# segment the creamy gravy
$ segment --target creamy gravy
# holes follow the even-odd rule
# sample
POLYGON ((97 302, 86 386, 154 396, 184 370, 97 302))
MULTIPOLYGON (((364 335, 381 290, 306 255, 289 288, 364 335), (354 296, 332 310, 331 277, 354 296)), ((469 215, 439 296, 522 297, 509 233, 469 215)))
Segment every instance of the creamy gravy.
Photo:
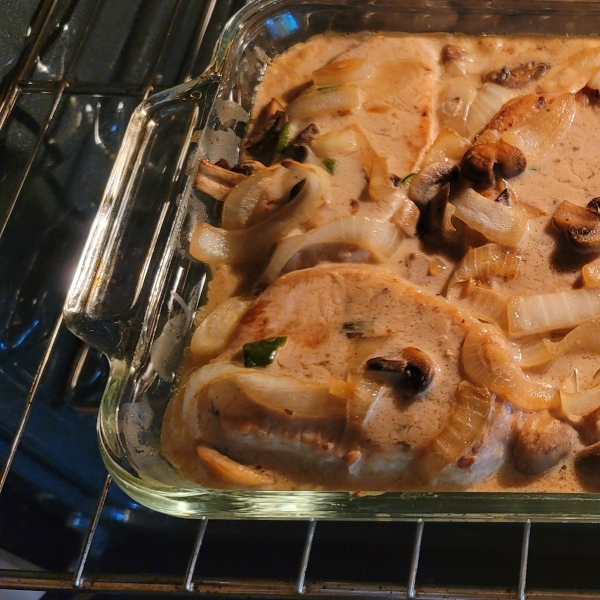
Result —
MULTIPOLYGON (((376 154, 388 157, 389 172, 402 180, 419 169, 426 153, 442 129, 450 127, 473 141, 462 118, 449 114, 446 103, 462 91, 463 100, 483 87, 482 74, 532 62, 549 65, 549 75, 581 50, 600 46, 600 40, 590 38, 502 37, 475 38, 442 34, 405 36, 359 34, 347 36, 322 35, 294 47, 271 63, 257 92, 252 115, 253 122, 273 97, 286 106, 308 91, 314 71, 333 61, 363 58, 373 67, 372 76, 357 82, 361 109, 332 114, 318 114, 291 123, 290 139, 314 122, 321 135, 359 125, 376 154), (461 60, 441 60, 448 43, 461 49, 461 60)), ((249 425, 253 418, 268 420, 262 412, 235 417, 225 441, 219 418, 201 417, 195 435, 183 415, 183 391, 169 404, 163 432, 163 448, 168 458, 190 478, 211 487, 240 487, 208 474, 196 455, 195 446, 200 440, 248 465, 278 472, 276 480, 265 487, 284 489, 346 488, 355 484, 360 489, 425 489, 404 467, 415 457, 391 448, 405 443, 412 453, 441 432, 451 410, 447 396, 464 376, 460 362, 461 344, 473 316, 459 307, 440 310, 427 303, 421 314, 406 313, 414 323, 413 339, 388 337, 373 356, 412 342, 436 357, 440 368, 431 406, 419 417, 417 403, 400 414, 392 393, 385 393, 366 423, 362 458, 372 459, 356 479, 340 472, 340 456, 333 447, 342 443, 344 434, 341 424, 286 433, 284 443, 277 436, 277 425, 269 435, 249 425), (307 445, 306 459, 300 459, 302 444, 307 445), (416 431, 425 422, 429 430, 416 431)), ((506 295, 542 294, 582 287, 581 268, 596 256, 575 251, 551 223, 554 212, 563 199, 583 207, 600 193, 600 109, 592 94, 579 94, 573 124, 508 183, 518 199, 529 206, 528 228, 518 245, 521 257, 516 277, 492 280, 492 287, 506 295)), ((326 383, 331 375, 345 379, 354 345, 345 336, 318 336, 344 315, 337 308, 353 292, 372 308, 373 301, 361 277, 358 287, 327 287, 321 292, 327 301, 308 305, 307 311, 323 309, 322 321, 303 313, 296 332, 289 314, 305 312, 292 290, 280 295, 267 289, 257 302, 274 297, 269 324, 261 329, 248 317, 213 363, 239 363, 242 343, 284 334, 290 339, 265 371, 326 383), (306 326, 313 322, 316 338, 310 343, 295 345, 294 337, 306 342, 306 326), (329 302, 338 293, 345 293, 344 300, 329 302), (281 305, 281 298, 289 298, 289 305, 281 305), (279 310, 282 318, 271 316, 279 310)), ((478 491, 521 491, 570 492, 587 489, 574 471, 573 456, 584 444, 573 428, 571 452, 542 475, 522 475, 512 465, 510 448, 528 413, 499 400, 479 446, 464 451, 463 464, 449 468, 438 478, 435 489, 466 488, 478 491), (490 470, 482 479, 476 471, 478 462, 490 470), (476 466, 467 469, 471 452, 476 466)), ((408 232, 398 250, 382 265, 411 286, 404 293, 413 295, 413 286, 433 295, 445 293, 449 276, 470 246, 488 242, 464 231, 464 244, 449 243, 441 237, 421 236, 408 232)), ((351 215, 391 220, 407 198, 403 186, 385 202, 375 202, 367 196, 368 177, 359 151, 338 155, 329 198, 295 233, 311 230, 335 219, 351 215)), ((208 303, 199 316, 198 323, 228 296, 249 294, 266 263, 214 267, 208 303)), ((587 388, 600 365, 597 355, 573 351, 543 366, 524 369, 528 379, 557 387, 577 367, 581 389, 587 388)), ((288 281, 304 282, 298 269, 332 258, 331 249, 316 247, 287 264, 288 281)), ((232 390, 229 382, 211 387, 207 406, 219 405, 232 390)), ((543 77, 514 92, 519 96, 543 90, 543 77)), ((183 380, 204 362, 189 355, 183 380)), ((322 160, 311 152, 307 162, 321 166, 322 160)), ((358 313, 369 313, 365 306, 358 313)))

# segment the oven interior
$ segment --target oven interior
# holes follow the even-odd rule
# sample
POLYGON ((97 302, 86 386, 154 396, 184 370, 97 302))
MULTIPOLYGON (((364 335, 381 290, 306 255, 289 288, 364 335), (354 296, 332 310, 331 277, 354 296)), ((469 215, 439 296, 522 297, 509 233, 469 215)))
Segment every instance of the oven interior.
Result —
POLYGON ((203 73, 224 22, 246 3, 241 0, 25 0, 4 7, 0 40, 0 416, 0 599, 4 590, 42 590, 47 598, 118 594, 236 596, 259 598, 274 596, 454 598, 600 597, 598 523, 414 521, 361 522, 181 520, 155 513, 134 503, 109 480, 97 449, 95 425, 97 407, 108 375, 108 362, 67 331, 62 320, 62 304, 133 109, 147 96, 203 73))

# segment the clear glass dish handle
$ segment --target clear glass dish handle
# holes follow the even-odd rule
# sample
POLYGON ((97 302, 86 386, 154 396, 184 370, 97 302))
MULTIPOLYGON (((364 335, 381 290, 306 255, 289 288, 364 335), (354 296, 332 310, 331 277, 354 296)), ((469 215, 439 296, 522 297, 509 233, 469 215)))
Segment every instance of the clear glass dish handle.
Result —
POLYGON ((198 129, 205 126, 219 83, 219 77, 211 70, 200 78, 150 97, 134 111, 83 252, 64 306, 64 314, 67 327, 80 338, 109 357, 130 362, 143 329, 153 292, 161 286, 157 278, 166 276, 169 261, 186 251, 176 238, 186 211, 182 197, 190 178, 186 170, 195 148, 198 129))

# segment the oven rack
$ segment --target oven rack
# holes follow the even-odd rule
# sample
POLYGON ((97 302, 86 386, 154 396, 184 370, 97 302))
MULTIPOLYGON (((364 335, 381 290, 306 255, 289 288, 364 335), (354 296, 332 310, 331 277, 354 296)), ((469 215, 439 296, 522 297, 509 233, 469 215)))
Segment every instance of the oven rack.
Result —
MULTIPOLYGON (((61 310, 68 279, 80 252, 129 117, 135 106, 150 94, 196 76, 205 68, 213 45, 226 20, 246 2, 218 0, 31 0, 21 3, 22 14, 6 16, 16 45, 11 70, 0 70, 0 141, 4 155, 0 177, 0 271, 5 284, 0 299, 0 396, 6 408, 0 415, 2 469, 0 473, 0 559, 16 554, 37 565, 25 568, 20 560, 0 570, 0 589, 40 590, 91 594, 108 592, 262 598, 266 597, 519 598, 600 598, 598 524, 551 524, 524 522, 447 523, 425 520, 375 523, 183 521, 152 514, 121 496, 95 454, 89 457, 83 470, 78 460, 95 442, 93 410, 107 375, 102 359, 72 336, 63 325, 61 310), (53 502, 58 508, 43 513, 59 517, 59 532, 71 541, 64 561, 50 559, 21 540, 31 534, 34 515, 13 509, 23 497, 33 493, 32 511, 53 502), (106 559, 122 534, 133 532, 131 546, 142 554, 143 538, 158 546, 166 531, 185 541, 184 548, 163 547, 162 552, 184 558, 179 568, 153 569, 130 558, 119 568, 106 559), (89 199, 73 198, 73 181, 82 169, 89 180, 89 199), (50 445, 62 450, 50 453, 39 423, 53 417, 50 445), (32 213, 43 222, 42 240, 31 236, 32 213), (43 464, 43 474, 27 478, 33 466, 43 464), (43 278, 51 268, 65 276, 43 278), (72 444, 73 426, 81 435, 72 444), (54 249, 66 238, 68 248, 54 249), (64 424, 75 414, 76 422, 64 424)), ((47 554, 68 545, 60 537, 47 554)))

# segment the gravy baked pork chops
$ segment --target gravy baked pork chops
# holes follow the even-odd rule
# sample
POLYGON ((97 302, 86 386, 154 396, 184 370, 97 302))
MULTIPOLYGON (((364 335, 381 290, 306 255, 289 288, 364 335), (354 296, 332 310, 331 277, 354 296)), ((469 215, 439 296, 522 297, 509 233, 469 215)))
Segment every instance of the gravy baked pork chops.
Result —
MULTIPOLYGON (((492 394, 481 392, 476 405, 484 407, 480 425, 473 426, 462 446, 453 439, 462 433, 450 431, 453 415, 461 409, 466 417, 464 398, 466 384, 459 368, 461 350, 466 334, 475 321, 441 297, 427 294, 385 269, 353 265, 319 267, 293 272, 278 279, 245 313, 231 341, 204 371, 239 363, 245 343, 286 335, 287 343, 279 349, 273 362, 262 370, 262 380, 246 385, 247 373, 236 367, 213 378, 192 375, 181 400, 186 423, 191 430, 189 456, 197 444, 206 445, 243 464, 269 474, 267 480, 257 482, 278 488, 327 487, 354 489, 358 480, 362 489, 400 489, 410 483, 414 488, 430 482, 448 465, 455 465, 443 474, 446 485, 486 476, 503 461, 506 436, 496 436, 496 430, 507 425, 511 416, 503 409, 497 410, 492 394), (321 405, 310 412, 292 393, 276 402, 256 398, 259 388, 280 377, 291 377, 324 387, 321 405), (353 388, 362 382, 371 387, 371 404, 357 419, 351 417, 353 388), (438 461, 422 458, 438 439, 451 445, 438 455, 438 461), (476 456, 460 460, 468 442, 482 448, 476 456), (335 397, 335 381, 342 390, 335 397)), ((232 476, 227 483, 233 486, 242 484, 232 476)), ((210 459, 204 459, 210 473, 210 459)))
POLYGON ((200 162, 195 188, 215 199, 220 224, 199 224, 190 239, 190 254, 209 265, 212 277, 207 303, 199 312, 179 387, 165 414, 161 445, 166 456, 186 477, 207 487, 230 488, 379 490, 464 489, 483 491, 572 492, 598 488, 600 480, 600 176, 597 140, 600 110, 600 42, 593 37, 416 35, 325 34, 293 47, 271 62, 258 89, 238 164, 200 162))

